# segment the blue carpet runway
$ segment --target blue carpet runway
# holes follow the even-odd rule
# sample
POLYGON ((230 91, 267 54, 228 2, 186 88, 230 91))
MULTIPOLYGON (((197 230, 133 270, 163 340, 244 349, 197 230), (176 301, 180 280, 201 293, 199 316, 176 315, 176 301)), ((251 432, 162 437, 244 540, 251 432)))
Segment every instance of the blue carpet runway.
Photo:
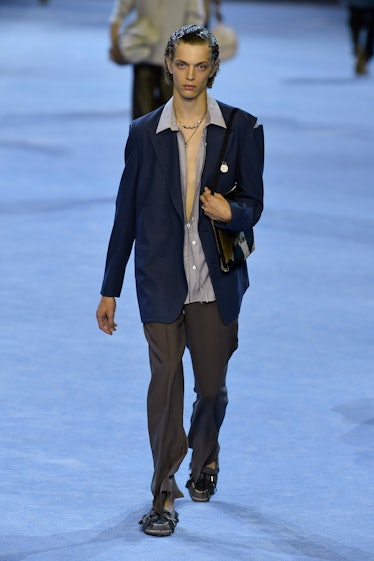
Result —
MULTIPOLYGON (((236 58, 223 64, 212 93, 215 97, 254 112, 264 124, 266 137, 266 209, 256 231, 257 249, 249 261, 251 284, 241 314, 239 351, 233 357, 228 379, 230 402, 221 437, 221 469, 218 492, 209 504, 194 504, 186 497, 177 503, 181 522, 169 540, 153 539, 140 533, 136 522, 150 507, 151 458, 146 427, 145 399, 149 377, 147 351, 138 315, 132 265, 128 269, 123 295, 118 302, 118 331, 111 339, 97 330, 95 315, 129 121, 131 70, 114 66, 107 60, 108 24, 112 1, 52 0, 47 5, 26 1, 0 1, 0 177, 1 415, 0 419, 1 481, 0 561, 160 561, 166 559, 192 561, 374 561, 374 379, 373 375, 374 329, 374 204, 374 64, 368 77, 355 77, 344 8, 330 5, 227 2, 222 5, 226 20, 239 32, 240 48, 236 58)), ((186 355, 186 427, 193 398, 191 369, 186 355)), ((188 477, 188 457, 177 475, 181 487, 188 477)))

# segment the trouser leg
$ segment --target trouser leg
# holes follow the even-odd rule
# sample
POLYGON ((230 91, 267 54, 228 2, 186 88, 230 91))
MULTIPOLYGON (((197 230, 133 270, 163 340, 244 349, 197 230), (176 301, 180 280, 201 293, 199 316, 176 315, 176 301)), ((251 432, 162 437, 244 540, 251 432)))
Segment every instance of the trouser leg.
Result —
POLYGON ((232 354, 238 346, 238 324, 237 320, 226 326, 221 319, 216 302, 209 303, 196 303, 185 306, 185 318, 187 338, 187 345, 190 351, 195 380, 196 401, 194 402, 188 439, 190 448, 192 448, 191 469, 192 478, 197 481, 203 467, 214 461, 218 462, 219 446, 218 438, 220 428, 224 419, 228 401, 226 385, 226 377, 228 362, 232 354))
POLYGON ((152 65, 144 64, 138 64, 134 66, 133 90, 132 103, 133 106, 132 111, 132 118, 134 119, 146 114, 154 109, 154 98, 155 78, 154 67, 152 65))
POLYGON ((132 101, 133 106, 132 113, 132 118, 134 119, 152 111, 156 109, 168 101, 172 94, 172 86, 165 83, 164 76, 164 72, 163 67, 147 64, 138 64, 134 66, 133 92, 132 101))
POLYGON ((355 54, 357 54, 357 50, 359 46, 360 42, 360 33, 362 25, 362 11, 359 9, 354 7, 350 7, 349 12, 349 25, 351 34, 352 42, 354 48, 355 54))
POLYGON ((148 429, 154 464, 154 472, 151 487, 154 498, 153 505, 156 511, 162 512, 165 498, 172 500, 183 496, 175 481, 174 476, 187 452, 187 440, 183 425, 184 383, 182 359, 186 343, 184 319, 182 314, 178 320, 170 324, 156 323, 148 323, 144 325, 144 331, 149 347, 149 352, 151 375, 147 399, 148 429))
POLYGON ((366 58, 368 61, 373 57, 374 51, 374 9, 368 9, 366 17, 367 31, 365 49, 366 58))

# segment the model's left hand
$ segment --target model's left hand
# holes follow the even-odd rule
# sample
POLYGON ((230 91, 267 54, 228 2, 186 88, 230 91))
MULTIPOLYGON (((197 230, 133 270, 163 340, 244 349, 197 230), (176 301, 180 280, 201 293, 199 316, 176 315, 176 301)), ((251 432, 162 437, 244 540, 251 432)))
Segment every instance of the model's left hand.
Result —
POLYGON ((221 194, 217 193, 212 194, 209 188, 205 186, 203 194, 199 197, 202 204, 202 208, 206 216, 215 221, 226 222, 226 223, 231 220, 232 216, 230 205, 228 202, 221 194))

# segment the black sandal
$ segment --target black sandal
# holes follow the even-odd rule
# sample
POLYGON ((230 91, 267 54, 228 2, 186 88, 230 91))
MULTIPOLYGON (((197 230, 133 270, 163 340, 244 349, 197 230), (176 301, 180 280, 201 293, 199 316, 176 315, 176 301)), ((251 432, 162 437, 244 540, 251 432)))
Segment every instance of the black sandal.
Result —
POLYGON ((152 509, 149 513, 143 516, 143 518, 138 522, 141 526, 141 531, 148 535, 156 536, 160 537, 169 536, 173 533, 176 526, 179 520, 177 511, 171 513, 165 509, 161 514, 152 509))
POLYGON ((192 477, 186 482, 186 487, 192 500, 198 502, 208 502, 215 493, 217 484, 217 474, 209 473, 202 472, 199 477, 197 481, 195 482, 192 477))

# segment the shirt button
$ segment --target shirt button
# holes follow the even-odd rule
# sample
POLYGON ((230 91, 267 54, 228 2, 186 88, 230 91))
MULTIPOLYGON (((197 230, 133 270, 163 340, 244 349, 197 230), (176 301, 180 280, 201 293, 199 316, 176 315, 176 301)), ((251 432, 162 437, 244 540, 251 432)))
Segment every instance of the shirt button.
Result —
POLYGON ((194 270, 196 270, 196 266, 195 265, 191 268, 194 270))
POLYGON ((194 241, 193 239, 192 244, 195 245, 196 243, 195 239, 194 241))

